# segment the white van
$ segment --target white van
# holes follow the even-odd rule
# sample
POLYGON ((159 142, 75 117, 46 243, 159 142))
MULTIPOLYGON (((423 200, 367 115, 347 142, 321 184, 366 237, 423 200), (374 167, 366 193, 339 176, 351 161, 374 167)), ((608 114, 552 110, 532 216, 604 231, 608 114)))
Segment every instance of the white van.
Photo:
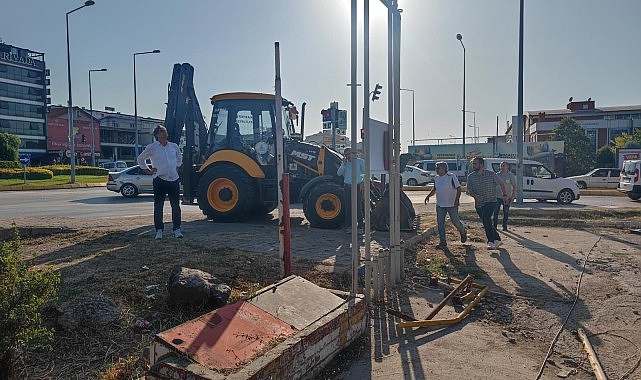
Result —
POLYGON ((469 166, 468 161, 464 160, 450 159, 444 159, 442 160, 420 160, 413 163, 412 165, 420 168, 429 172, 432 177, 436 177, 436 162, 445 161, 448 165, 448 170, 454 174, 460 179, 466 179, 467 167, 469 166))
POLYGON ((641 160, 624 160, 620 176, 620 181, 618 190, 625 193, 631 200, 637 200, 641 198, 641 160))
POLYGON ((102 168, 108 169, 111 172, 120 172, 128 168, 128 165, 123 161, 115 161, 113 162, 109 162, 101 163, 99 166, 102 168))
MULTIPOLYGON (((523 160, 523 182, 522 186, 524 198, 542 200, 555 200, 561 204, 568 204, 580 198, 580 193, 576 182, 570 179, 559 177, 540 162, 529 160, 523 160)), ((508 163, 512 172, 516 174, 516 159, 485 158, 485 169, 500 172, 500 164, 504 161, 508 163)))

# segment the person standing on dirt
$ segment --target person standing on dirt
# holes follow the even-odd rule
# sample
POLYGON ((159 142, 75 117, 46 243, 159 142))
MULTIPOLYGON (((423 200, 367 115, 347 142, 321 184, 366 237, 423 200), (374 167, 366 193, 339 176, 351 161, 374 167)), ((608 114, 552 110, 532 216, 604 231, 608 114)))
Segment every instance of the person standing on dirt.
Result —
MULTIPOLYGON (((347 227, 348 231, 351 231, 351 194, 352 180, 351 172, 352 168, 351 155, 351 148, 346 148, 343 153, 343 161, 336 174, 343 177, 346 208, 347 227)), ((357 175, 357 225, 359 234, 363 234, 364 222, 363 189, 365 167, 363 158, 356 158, 356 161, 354 162, 357 175)))
POLYGON ((145 150, 136 158, 140 168, 153 175, 154 211, 154 226, 156 231, 155 240, 162 239, 164 227, 163 216, 163 209, 166 195, 169 199, 172 211, 173 234, 175 238, 183 238, 181 227, 180 188, 180 181, 178 170, 182 165, 182 153, 177 144, 168 141, 168 134, 167 129, 163 126, 159 125, 152 131, 157 141, 148 145, 145 150), (151 159, 152 167, 150 169, 146 162, 147 159, 151 159))
POLYGON ((449 214, 452 223, 460 233, 460 242, 465 243, 467 239, 467 232, 459 217, 458 208, 460 203, 461 187, 460 183, 455 175, 448 171, 448 165, 445 161, 440 161, 435 163, 437 176, 434 179, 434 186, 423 202, 426 204, 431 196, 436 194, 436 210, 439 241, 437 248, 443 250, 447 249, 447 243, 445 229, 445 220, 446 214, 449 214))
POLYGON ((507 193, 504 185, 495 172, 489 170, 485 170, 483 157, 477 156, 472 161, 472 166, 473 172, 468 175, 467 182, 467 193, 475 199, 475 208, 477 213, 481 219, 486 235, 488 241, 487 245, 488 249, 497 249, 502 243, 501 239, 492 221, 492 217, 496 206, 496 190, 498 186, 501 190, 503 204, 507 204, 507 193))
POLYGON ((502 190, 498 185, 496 189, 496 205, 493 216, 493 225, 496 230, 497 229, 499 213, 502 205, 503 207, 502 231, 508 231, 508 223, 510 206, 515 197, 517 189, 517 184, 516 177, 509 169, 509 164, 504 160, 500 165, 500 171, 496 174, 503 183, 505 187, 505 193, 509 195, 506 203, 503 202, 502 194, 503 194, 502 190))

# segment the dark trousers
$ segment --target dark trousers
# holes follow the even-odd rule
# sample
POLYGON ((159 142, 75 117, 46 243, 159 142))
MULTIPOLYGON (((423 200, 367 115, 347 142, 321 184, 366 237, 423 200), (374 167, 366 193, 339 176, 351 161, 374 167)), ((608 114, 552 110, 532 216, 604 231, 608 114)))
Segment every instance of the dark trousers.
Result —
POLYGON ((507 229, 508 224, 510 204, 503 204, 503 199, 501 198, 497 198, 497 200, 495 208, 493 215, 493 225, 496 230, 498 223, 498 218, 500 211, 502 205, 503 207, 503 213, 502 226, 507 229))
MULTIPOLYGON (((363 194, 363 185, 359 183, 357 190, 357 228, 364 228, 364 217, 363 194)), ((351 189, 351 185, 347 184, 344 184, 344 188, 346 205, 346 226, 351 226, 351 189)))
POLYGON ((501 239, 496 229, 493 224, 492 217, 496 206, 495 202, 491 202, 475 208, 477 213, 481 219, 486 235, 488 242, 500 241, 501 239))
POLYGON ((169 199, 172 211, 173 230, 179 229, 181 225, 180 190, 180 180, 172 181, 167 181, 157 177, 153 179, 154 205, 154 225, 156 230, 164 230, 163 213, 163 209, 166 195, 169 199))

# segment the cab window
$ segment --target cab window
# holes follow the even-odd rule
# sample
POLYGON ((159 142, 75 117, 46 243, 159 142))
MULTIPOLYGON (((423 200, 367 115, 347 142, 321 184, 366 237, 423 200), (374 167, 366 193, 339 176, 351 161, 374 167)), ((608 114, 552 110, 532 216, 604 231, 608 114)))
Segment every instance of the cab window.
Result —
POLYGON ((541 165, 530 164, 526 164, 524 169, 524 173, 526 176, 544 179, 553 179, 552 171, 551 173, 545 166, 541 165))

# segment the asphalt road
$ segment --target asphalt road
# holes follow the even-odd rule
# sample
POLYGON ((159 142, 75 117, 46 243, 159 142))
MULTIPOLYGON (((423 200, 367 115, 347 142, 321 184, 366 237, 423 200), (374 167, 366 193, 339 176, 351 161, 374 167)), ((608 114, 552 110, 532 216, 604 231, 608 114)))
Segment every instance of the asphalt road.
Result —
MULTIPOLYGON (((16 218, 35 217, 52 217, 93 218, 127 216, 141 216, 153 214, 153 198, 150 194, 129 199, 100 187, 89 188, 29 191, 6 191, 0 192, 0 219, 9 220, 16 218)), ((525 200, 524 207, 536 204, 538 208, 556 208, 560 207, 577 208, 591 207, 606 208, 632 208, 641 209, 641 202, 633 201, 626 197, 618 196, 584 196, 579 200, 574 202, 570 205, 561 206, 554 202, 539 204, 532 200, 525 200)), ((427 191, 406 191, 408 195, 419 211, 422 207, 427 191)), ((190 216, 196 218, 203 215, 197 205, 182 205, 183 217, 190 216)), ((473 207, 473 199, 462 194, 461 202, 463 208, 473 207)), ((292 214, 303 207, 299 204, 292 204, 292 214)), ((170 211, 168 201, 164 211, 170 211)), ((432 198, 432 204, 436 200, 432 198)))

